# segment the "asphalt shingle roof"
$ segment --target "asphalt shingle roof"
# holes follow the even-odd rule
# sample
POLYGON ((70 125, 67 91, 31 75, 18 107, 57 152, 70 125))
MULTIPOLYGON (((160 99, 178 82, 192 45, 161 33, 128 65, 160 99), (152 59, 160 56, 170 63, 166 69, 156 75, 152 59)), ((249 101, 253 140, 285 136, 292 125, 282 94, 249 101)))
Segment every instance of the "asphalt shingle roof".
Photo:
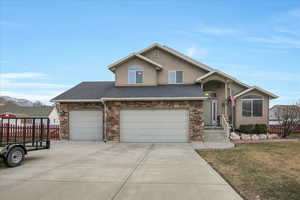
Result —
POLYGON ((113 82, 82 82, 74 87, 52 99, 52 101, 59 100, 86 100, 90 99, 113 98, 143 98, 147 97, 151 98, 156 97, 204 97, 200 86, 195 84, 189 85, 170 85, 148 86, 115 86, 113 82))

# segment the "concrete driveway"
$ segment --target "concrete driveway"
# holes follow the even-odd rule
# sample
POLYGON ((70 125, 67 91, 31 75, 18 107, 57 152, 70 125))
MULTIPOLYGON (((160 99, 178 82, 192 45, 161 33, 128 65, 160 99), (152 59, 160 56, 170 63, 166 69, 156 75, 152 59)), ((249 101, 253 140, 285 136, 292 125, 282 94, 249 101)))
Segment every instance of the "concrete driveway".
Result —
POLYGON ((104 200, 112 199, 121 200, 147 200, 166 200, 170 199, 175 200, 200 200, 211 200, 215 199, 230 200, 241 199, 231 187, 193 150, 190 144, 143 144, 113 143, 105 144, 101 142, 60 142, 52 145, 51 150, 30 152, 23 166, 15 168, 5 168, 2 162, 0 165, 0 198, 12 200, 16 199, 35 200, 54 200, 58 199, 87 200, 91 199, 104 200))

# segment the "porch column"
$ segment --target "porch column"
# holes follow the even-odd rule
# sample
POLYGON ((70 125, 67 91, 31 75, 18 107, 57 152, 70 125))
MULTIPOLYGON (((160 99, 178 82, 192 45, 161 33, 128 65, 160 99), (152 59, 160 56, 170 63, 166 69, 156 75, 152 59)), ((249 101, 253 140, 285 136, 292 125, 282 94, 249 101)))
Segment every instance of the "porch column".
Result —
POLYGON ((225 97, 224 110, 225 108, 224 114, 227 120, 228 114, 227 116, 228 112, 227 98, 228 96, 228 82, 226 79, 225 84, 225 97))

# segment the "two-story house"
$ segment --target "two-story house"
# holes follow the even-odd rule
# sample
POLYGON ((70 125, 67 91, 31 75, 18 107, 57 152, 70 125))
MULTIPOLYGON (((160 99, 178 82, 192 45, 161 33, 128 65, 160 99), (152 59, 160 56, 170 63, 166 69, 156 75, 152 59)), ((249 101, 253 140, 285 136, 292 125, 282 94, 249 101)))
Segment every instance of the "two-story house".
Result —
POLYGON ((269 101, 277 96, 256 86, 250 86, 220 71, 192 59, 168 47, 156 43, 144 49, 130 55, 108 66, 108 69, 114 73, 116 81, 106 82, 83 82, 51 100, 57 103, 60 117, 61 134, 63 138, 74 140, 111 140, 125 142, 187 142, 193 140, 203 140, 202 134, 205 127, 219 127, 221 119, 226 119, 237 128, 242 124, 268 124, 269 118, 269 101))

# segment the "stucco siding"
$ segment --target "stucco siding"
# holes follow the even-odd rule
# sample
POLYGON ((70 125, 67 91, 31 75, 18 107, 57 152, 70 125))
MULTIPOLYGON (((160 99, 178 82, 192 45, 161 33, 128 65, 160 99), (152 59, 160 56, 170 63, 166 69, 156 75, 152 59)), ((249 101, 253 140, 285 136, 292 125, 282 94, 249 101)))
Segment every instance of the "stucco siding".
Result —
MULTIPOLYGON (((230 84, 229 82, 229 87, 230 87, 233 94, 234 94, 241 93, 239 92, 246 90, 244 89, 248 89, 246 87, 242 86, 239 84, 235 82, 231 82, 230 84)), ((228 94, 230 95, 229 92, 228 94)))
POLYGON ((269 97, 266 95, 260 92, 256 91, 252 91, 238 98, 236 102, 236 115, 235 124, 237 128, 241 125, 246 124, 267 124, 268 126, 269 120, 269 97), (263 113, 262 117, 243 117, 242 114, 242 102, 241 98, 244 96, 250 95, 251 94, 259 95, 263 97, 263 113))
POLYGON ((148 58, 162 65, 162 70, 158 72, 158 84, 168 84, 168 71, 183 71, 183 83, 186 84, 194 84, 196 79, 201 76, 202 76, 207 73, 206 71, 181 59, 169 53, 164 51, 157 48, 155 48, 144 53, 143 55, 148 58))
POLYGON ((151 64, 144 61, 140 59, 135 57, 136 58, 129 59, 128 61, 117 66, 115 73, 115 85, 118 86, 129 86, 127 85, 134 86, 144 86, 142 85, 148 86, 153 85, 157 85, 157 72, 154 66, 151 65, 151 64), (128 67, 130 67, 131 66, 140 66, 144 67, 144 71, 143 76, 144 83, 142 84, 128 84, 128 67))

